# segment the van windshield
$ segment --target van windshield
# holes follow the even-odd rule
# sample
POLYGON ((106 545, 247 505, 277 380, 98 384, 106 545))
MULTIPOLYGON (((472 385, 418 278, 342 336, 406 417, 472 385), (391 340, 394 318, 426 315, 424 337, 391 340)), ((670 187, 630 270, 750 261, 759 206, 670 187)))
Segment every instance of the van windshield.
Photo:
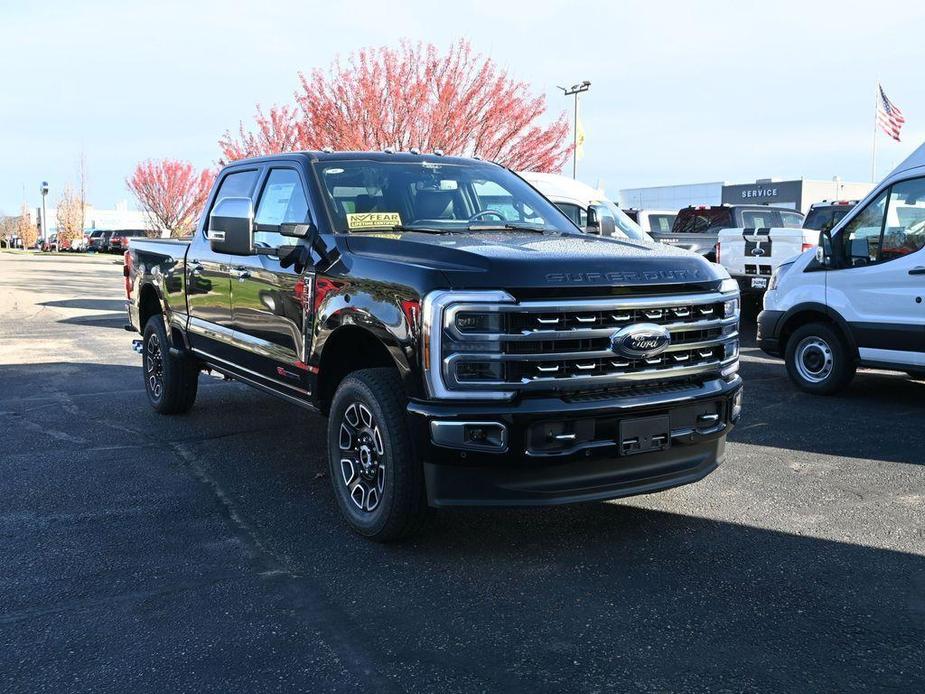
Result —
POLYGON ((562 212, 522 180, 502 167, 486 163, 465 164, 424 161, 388 161, 358 160, 325 160, 314 164, 333 226, 338 233, 356 233, 387 230, 433 230, 442 232, 517 229, 580 233, 562 212))

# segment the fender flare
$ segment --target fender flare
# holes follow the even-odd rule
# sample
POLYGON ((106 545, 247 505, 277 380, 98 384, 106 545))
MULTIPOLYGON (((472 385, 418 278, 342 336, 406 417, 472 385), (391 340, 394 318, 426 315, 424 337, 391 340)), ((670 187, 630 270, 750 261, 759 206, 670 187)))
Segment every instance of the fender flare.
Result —
POLYGON ((848 348, 854 356, 858 356, 858 347, 852 331, 847 321, 836 311, 830 307, 818 302, 802 302, 791 307, 784 313, 779 322, 778 334, 783 335, 785 329, 792 319, 801 314, 809 312, 822 314, 828 317, 839 329, 846 341, 848 348))

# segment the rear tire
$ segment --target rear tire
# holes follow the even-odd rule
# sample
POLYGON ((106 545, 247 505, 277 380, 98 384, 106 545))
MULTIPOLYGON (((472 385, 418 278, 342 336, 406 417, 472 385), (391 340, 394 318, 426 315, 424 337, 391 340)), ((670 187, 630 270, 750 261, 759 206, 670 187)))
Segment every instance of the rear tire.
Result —
POLYGON ((428 514, 422 465, 415 455, 406 421, 406 399, 398 374, 390 368, 362 369, 348 375, 339 386, 333 398, 328 423, 328 445, 329 475, 338 506, 346 521, 354 531, 372 540, 386 542, 411 535, 422 527, 428 514))
POLYGON ((837 393, 848 385, 856 373, 857 364, 844 341, 837 331, 824 323, 812 323, 800 327, 792 334, 787 342, 785 360, 789 377, 797 387, 806 392, 819 395, 831 395, 837 393))
POLYGON ((142 362, 145 387, 151 406, 160 413, 168 415, 185 413, 191 409, 197 396, 199 370, 198 365, 188 359, 174 357, 169 354, 170 345, 162 315, 156 314, 149 318, 144 329, 142 362))

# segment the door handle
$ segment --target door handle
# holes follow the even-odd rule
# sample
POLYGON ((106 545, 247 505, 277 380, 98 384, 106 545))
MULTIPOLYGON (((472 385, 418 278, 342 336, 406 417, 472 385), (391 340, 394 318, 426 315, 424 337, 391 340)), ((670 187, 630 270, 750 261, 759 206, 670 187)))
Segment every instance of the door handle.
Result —
POLYGON ((909 275, 925 275, 925 267, 917 267, 910 269, 908 272, 909 275))

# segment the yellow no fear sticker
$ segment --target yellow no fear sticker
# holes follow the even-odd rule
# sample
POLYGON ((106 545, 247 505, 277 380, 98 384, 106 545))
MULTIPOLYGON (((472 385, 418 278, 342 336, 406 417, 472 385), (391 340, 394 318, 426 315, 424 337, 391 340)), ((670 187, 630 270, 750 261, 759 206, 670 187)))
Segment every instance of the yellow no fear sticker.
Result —
POLYGON ((401 225, 401 221, 399 213, 395 212, 369 212, 365 213, 347 213, 347 225, 349 230, 370 229, 389 229, 395 226, 401 225))

